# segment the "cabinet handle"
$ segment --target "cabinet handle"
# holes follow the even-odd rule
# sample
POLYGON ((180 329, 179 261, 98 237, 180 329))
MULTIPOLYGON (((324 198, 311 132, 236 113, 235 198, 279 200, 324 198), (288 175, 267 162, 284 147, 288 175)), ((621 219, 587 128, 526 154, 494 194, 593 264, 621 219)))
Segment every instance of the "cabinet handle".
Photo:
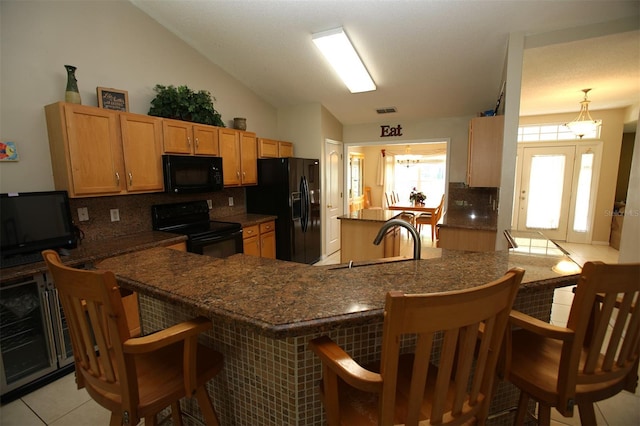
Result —
POLYGON ((196 136, 195 141, 195 147, 198 148, 199 146, 199 140, 196 136))
POLYGON ((132 186, 132 173, 130 172, 128 173, 129 177, 129 185, 132 186))
POLYGON ((239 177, 240 179, 240 174, 238 170, 236 173, 238 179, 239 177))
POLYGON ((191 145, 191 141, 190 137, 187 137, 188 146, 190 149, 191 145))
POLYGON ((116 180, 117 180, 117 184, 119 187, 120 183, 120 177, 118 172, 115 172, 116 180))

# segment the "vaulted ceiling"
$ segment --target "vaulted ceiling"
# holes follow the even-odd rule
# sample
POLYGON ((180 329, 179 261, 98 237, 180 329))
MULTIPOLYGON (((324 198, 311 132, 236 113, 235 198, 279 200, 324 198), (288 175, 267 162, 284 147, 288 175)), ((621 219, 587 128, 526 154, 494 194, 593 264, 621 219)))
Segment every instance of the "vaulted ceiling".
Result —
POLYGON ((270 0, 228 1, 129 0, 134 4, 275 107, 282 107, 319 102, 344 124, 379 122, 382 118, 375 112, 378 108, 395 107, 394 120, 409 120, 434 117, 471 115, 494 107, 499 93, 509 34, 520 33, 537 41, 537 45, 525 49, 520 116, 578 111, 583 88, 590 88, 591 110, 640 106, 640 1, 532 1, 522 0, 500 1, 476 0, 444 1, 376 0, 350 1, 306 0, 292 1, 270 0), (373 92, 350 94, 311 42, 311 34, 343 26, 379 87, 373 92), (614 21, 613 29, 586 39, 580 37, 560 44, 541 42, 545 34, 614 21), (620 32, 614 29, 620 21, 620 32))

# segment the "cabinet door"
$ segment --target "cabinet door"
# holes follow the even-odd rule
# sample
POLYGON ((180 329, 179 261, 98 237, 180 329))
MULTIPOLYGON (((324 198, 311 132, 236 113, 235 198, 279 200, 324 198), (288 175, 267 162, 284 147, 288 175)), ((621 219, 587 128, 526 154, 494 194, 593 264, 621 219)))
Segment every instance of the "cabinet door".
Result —
POLYGON ((258 158, 278 158, 278 141, 262 138, 258 138, 258 158))
POLYGON ((292 157, 294 156, 293 149, 293 143, 280 141, 279 143, 278 141, 278 157, 283 158, 287 158, 292 157))
POLYGON ((273 232, 268 232, 260 235, 260 253, 261 257, 276 259, 276 243, 275 232, 271 231, 273 232))
POLYGON ((255 133, 241 132, 240 137, 240 148, 241 170, 241 181, 242 185, 250 185, 257 184, 257 145, 255 133))
POLYGON ((191 123, 175 120, 164 119, 162 123, 163 127, 163 153, 184 154, 191 154, 193 150, 192 144, 193 136, 193 128, 191 123))
POLYGON ((71 170, 72 184, 72 196, 85 196, 103 194, 118 194, 123 191, 125 186, 123 156, 118 129, 117 113, 108 110, 72 104, 63 104, 68 140, 68 166, 71 170))
POLYGON ((127 192, 145 192, 160 191, 164 190, 162 163, 161 159, 162 151, 162 119, 149 116, 126 113, 121 113, 120 118, 126 175, 127 192))
POLYGON ((501 165, 503 137, 504 116, 497 116, 493 117, 478 117, 471 120, 469 131, 468 176, 467 183, 472 187, 499 187, 501 176, 501 165))
POLYGON ((194 149, 194 153, 197 155, 210 155, 219 156, 218 128, 213 126, 199 125, 193 125, 194 149))
POLYGON ((223 172, 224 186, 238 186, 241 184, 240 173, 240 149, 239 134, 236 130, 230 129, 221 129, 219 131, 219 142, 220 154, 223 160, 223 172))

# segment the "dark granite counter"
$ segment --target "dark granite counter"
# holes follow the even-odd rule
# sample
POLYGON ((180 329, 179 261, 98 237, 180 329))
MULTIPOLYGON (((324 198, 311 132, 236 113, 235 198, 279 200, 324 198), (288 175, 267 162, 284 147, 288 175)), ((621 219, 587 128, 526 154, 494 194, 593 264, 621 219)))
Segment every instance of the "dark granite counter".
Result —
POLYGON ((339 216, 338 219, 343 220, 355 220, 366 221, 381 222, 385 222, 398 216, 402 212, 393 210, 379 209, 364 209, 358 210, 345 215, 339 216))
POLYGON ((233 222, 240 223, 244 227, 256 225, 269 221, 277 219, 277 216, 271 215, 245 213, 243 214, 238 214, 230 216, 219 217, 213 218, 213 220, 229 222, 233 222))
POLYGON ((513 266, 526 269, 522 290, 529 288, 546 289, 575 284, 577 275, 562 276, 551 269, 563 256, 538 256, 501 252, 475 253, 443 249, 426 259, 417 261, 411 260, 358 267, 349 269, 341 265, 314 266, 242 255, 235 255, 225 259, 217 259, 160 248, 154 248, 104 260, 97 265, 115 272, 122 286, 168 303, 181 306, 215 321, 230 322, 259 334, 273 338, 287 338, 340 327, 380 322, 386 293, 392 289, 412 293, 438 292, 474 287, 498 278, 513 266))
MULTIPOLYGON (((77 267, 83 265, 91 264, 109 257, 125 254, 154 247, 164 246, 168 246, 186 241, 187 236, 155 231, 150 231, 133 234, 127 236, 87 242, 83 242, 75 249, 70 250, 69 256, 61 256, 63 262, 67 265, 77 267)), ((47 268, 45 262, 39 262, 10 268, 0 269, 0 282, 8 281, 45 272, 47 268)))

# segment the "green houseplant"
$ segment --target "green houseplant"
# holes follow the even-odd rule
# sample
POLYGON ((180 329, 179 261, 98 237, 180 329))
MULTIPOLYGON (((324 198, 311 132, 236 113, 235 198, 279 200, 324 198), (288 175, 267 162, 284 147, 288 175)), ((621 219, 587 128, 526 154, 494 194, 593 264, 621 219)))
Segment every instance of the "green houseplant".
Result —
POLYGON ((225 127, 220 115, 215 109, 213 105, 214 98, 212 98, 210 92, 203 90, 195 92, 184 85, 176 87, 172 85, 166 86, 158 84, 153 88, 157 95, 151 102, 151 107, 148 113, 149 115, 181 120, 221 127, 225 127))

